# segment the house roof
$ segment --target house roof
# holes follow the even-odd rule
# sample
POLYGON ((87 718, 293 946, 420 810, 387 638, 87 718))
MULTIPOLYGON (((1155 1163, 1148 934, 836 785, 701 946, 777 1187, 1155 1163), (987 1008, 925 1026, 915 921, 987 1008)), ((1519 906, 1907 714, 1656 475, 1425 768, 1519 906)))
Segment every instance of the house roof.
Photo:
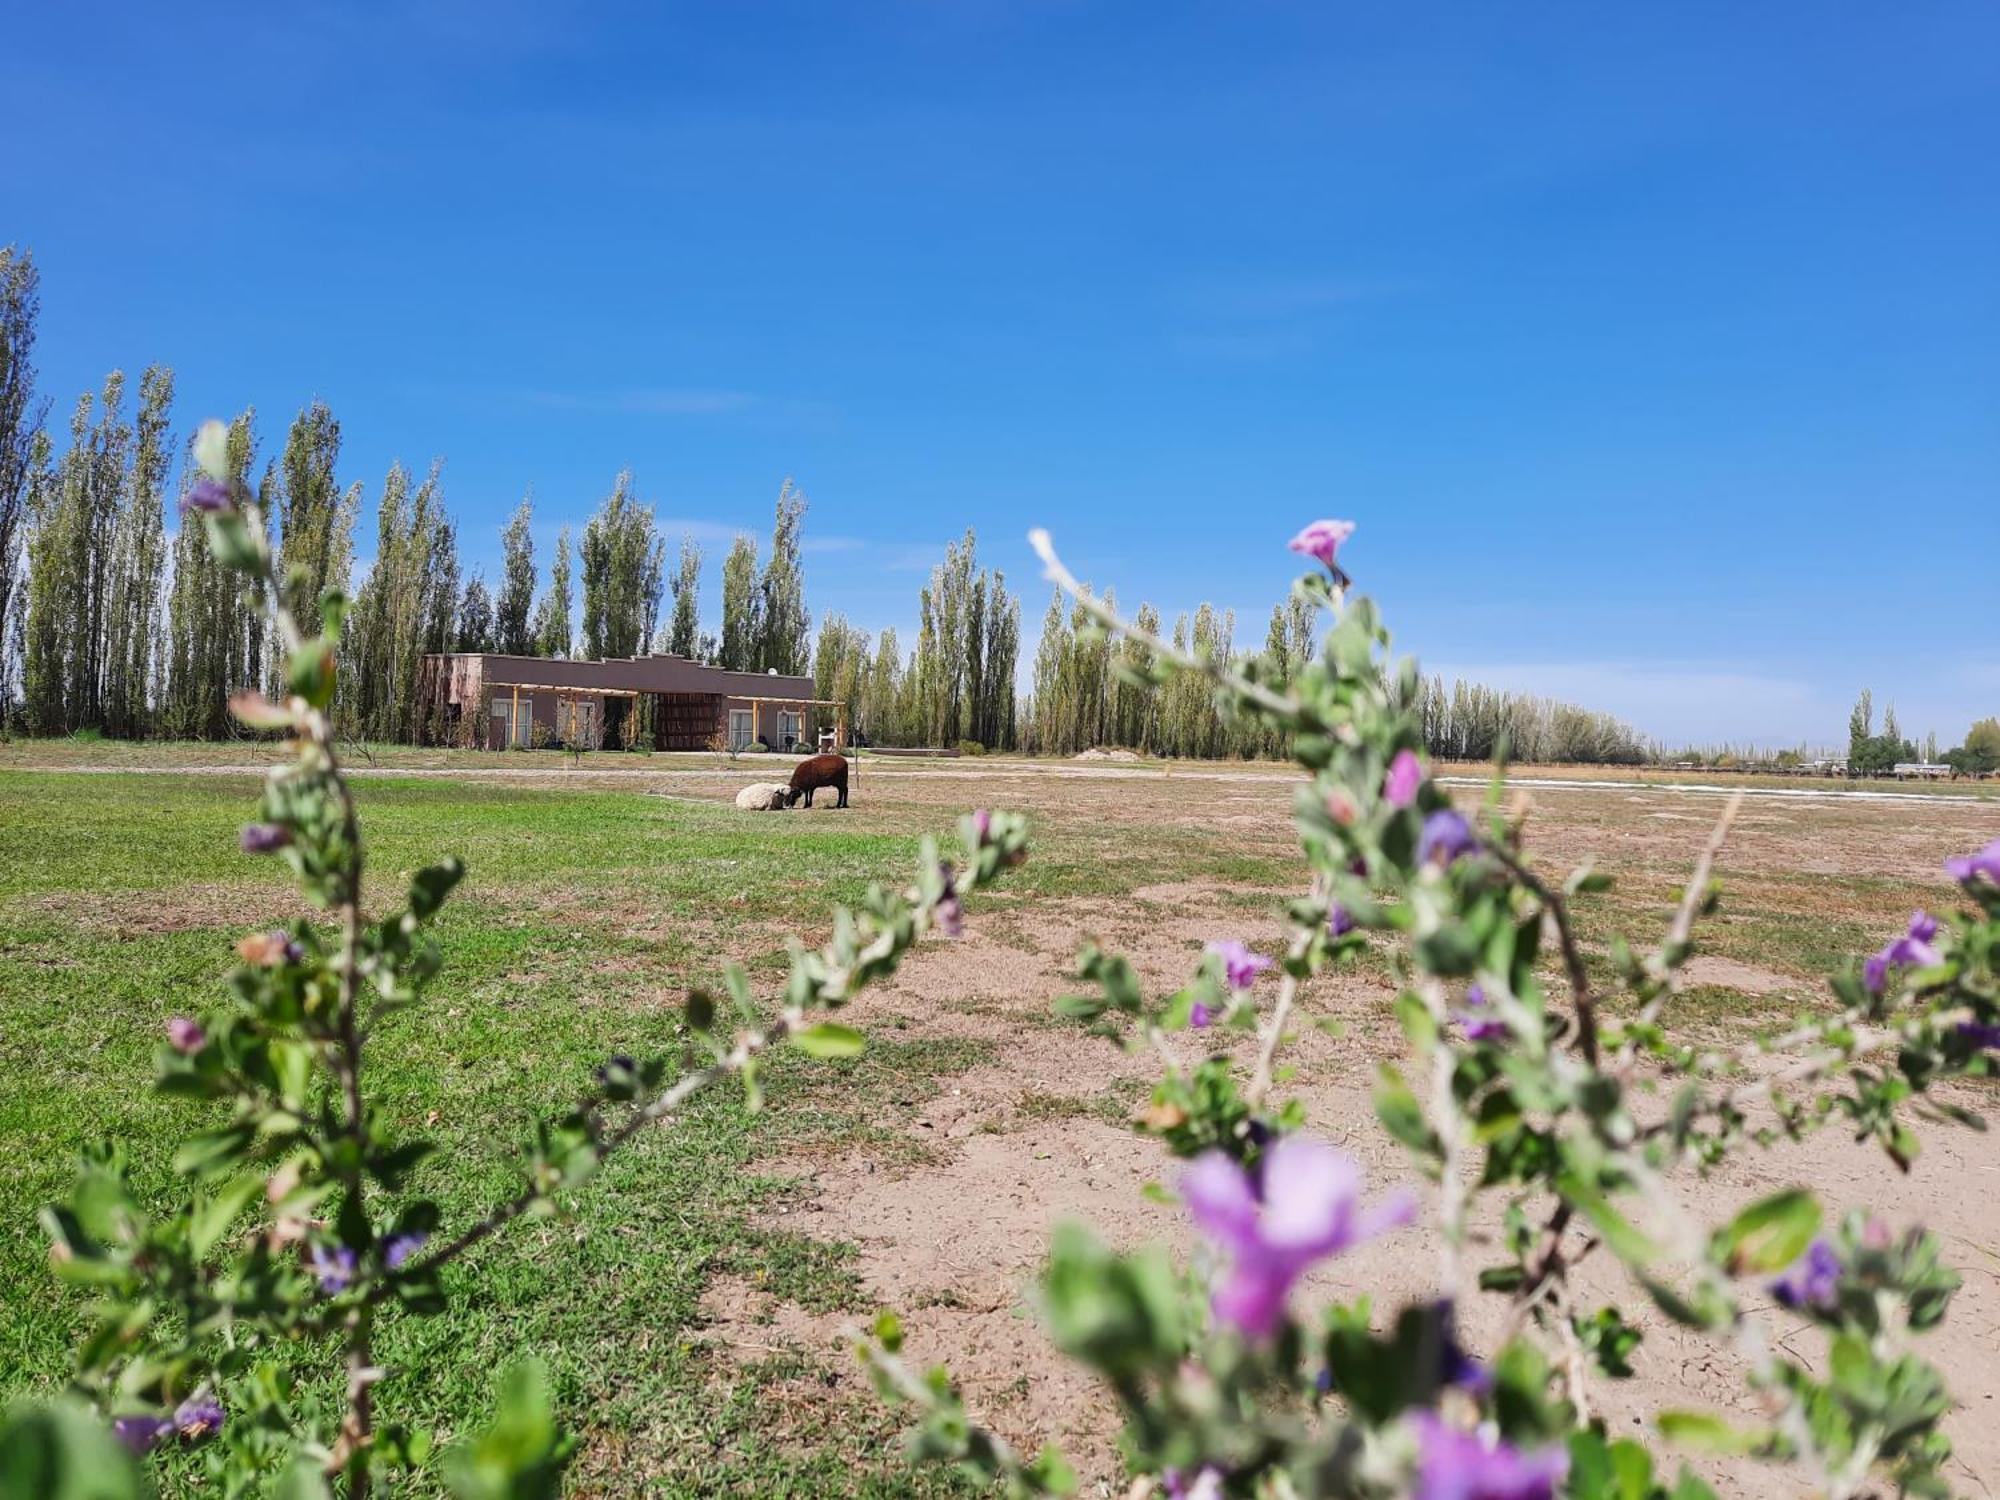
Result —
POLYGON ((582 691, 704 694, 811 700, 815 685, 811 676, 732 671, 668 654, 601 660, 511 656, 494 653, 453 653, 435 658, 442 663, 478 660, 482 680, 487 686, 532 685, 542 688, 571 688, 582 691))

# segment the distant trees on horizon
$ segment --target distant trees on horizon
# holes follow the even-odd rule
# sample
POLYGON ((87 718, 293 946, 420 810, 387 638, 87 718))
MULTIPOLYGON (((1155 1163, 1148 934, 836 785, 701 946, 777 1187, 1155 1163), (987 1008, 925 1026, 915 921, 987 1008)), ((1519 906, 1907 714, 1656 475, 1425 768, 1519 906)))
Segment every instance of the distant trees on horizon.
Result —
MULTIPOLYGON (((530 490, 501 529, 498 580, 465 571, 437 460, 420 474, 394 462, 373 497, 374 556, 356 585, 354 545, 368 493, 360 480, 341 481, 341 424, 323 401, 298 411, 275 454, 260 455, 256 412, 242 411, 229 426, 228 464, 257 499, 295 606, 310 612, 328 585, 352 596, 334 713, 346 734, 397 742, 435 736, 417 687, 422 657, 448 651, 612 657, 665 651, 741 671, 813 676, 816 696, 843 704, 849 723, 873 744, 976 745, 1062 756, 1105 745, 1188 759, 1284 754, 1273 733, 1226 720, 1201 682, 1184 676, 1156 689, 1147 651, 1130 641, 1113 647, 1057 596, 1044 616, 1025 694, 1017 692, 1022 605, 999 570, 979 567, 973 530, 951 544, 918 593, 918 638, 907 650, 892 627, 872 636, 835 612, 814 623, 806 605, 803 546, 806 494, 788 477, 777 494, 768 556, 740 532, 722 558, 716 632, 702 628, 703 550, 690 535, 671 547, 625 470, 578 532, 562 526, 544 569, 538 566, 530 490)), ((76 402, 60 452, 33 387, 39 280, 30 254, 0 246, 0 725, 33 733, 220 738, 235 734, 226 701, 239 688, 276 685, 261 601, 215 562, 198 525, 167 531, 166 504, 191 486, 191 467, 171 431, 174 373, 149 366, 131 396, 121 372, 76 402)), ((1535 761, 1631 764, 1668 757, 1616 717, 1554 700, 1433 678, 1419 686, 1427 750, 1436 759, 1535 761)), ((1314 610, 1296 598, 1273 609, 1261 651, 1239 650, 1234 613, 1206 603, 1178 615, 1165 637, 1197 655, 1252 665, 1263 679, 1283 686, 1314 654, 1314 610)), ((1877 734, 1867 692, 1850 723, 1849 767, 1863 773, 1921 757, 1973 772, 2000 769, 2000 721, 1982 719, 1951 752, 1905 740, 1891 709, 1877 734)), ((1162 614, 1146 603, 1134 618, 1159 637, 1162 614)))

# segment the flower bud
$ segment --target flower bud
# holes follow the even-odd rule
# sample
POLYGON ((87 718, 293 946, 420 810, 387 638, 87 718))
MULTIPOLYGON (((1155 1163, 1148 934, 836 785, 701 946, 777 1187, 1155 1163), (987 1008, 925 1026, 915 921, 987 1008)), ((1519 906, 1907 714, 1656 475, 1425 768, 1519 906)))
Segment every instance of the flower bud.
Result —
POLYGON ((202 423, 195 438, 194 455, 196 463, 209 478, 219 482, 227 480, 229 476, 228 455, 228 427, 219 420, 211 419, 202 423))

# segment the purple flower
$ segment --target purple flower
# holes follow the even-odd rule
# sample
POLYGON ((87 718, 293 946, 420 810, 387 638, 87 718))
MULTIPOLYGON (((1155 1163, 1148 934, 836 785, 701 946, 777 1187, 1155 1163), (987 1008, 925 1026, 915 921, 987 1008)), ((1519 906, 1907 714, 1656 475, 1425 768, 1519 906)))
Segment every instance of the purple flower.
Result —
POLYGON ((1871 992, 1880 992, 1884 986, 1889 967, 1899 965, 1928 967, 1942 962, 1942 956, 1930 942, 1938 930, 1937 920, 1919 910, 1912 916, 1905 936, 1894 940, 1869 959, 1864 966, 1864 979, 1871 992))
POLYGON ((251 854, 261 854, 273 852, 289 844, 292 836, 290 830, 281 825, 264 823, 247 825, 241 830, 240 843, 243 852, 251 854))
POLYGON ((166 1029, 169 1042, 174 1049, 185 1054, 190 1054, 199 1050, 205 1043, 205 1032, 199 1023, 187 1017, 176 1016, 169 1019, 166 1029))
POLYGON ((1509 1034, 1508 1025, 1492 1008, 1480 985, 1475 983, 1467 989, 1465 1007, 1456 1014, 1466 1040, 1478 1042, 1505 1039, 1509 1034))
POLYGON ((1568 1468, 1568 1451, 1559 1444, 1525 1452, 1488 1433, 1467 1431, 1450 1426, 1431 1411, 1419 1411, 1410 1419, 1419 1444, 1414 1500, 1550 1500, 1568 1468))
POLYGON ((1436 1307, 1442 1333, 1439 1376, 1442 1384, 1458 1388, 1473 1394, 1483 1394, 1492 1388, 1492 1375, 1462 1347, 1456 1335, 1455 1309, 1450 1299, 1444 1299, 1436 1307))
POLYGON ((208 1437, 219 1431, 225 1423, 225 1412, 220 1402, 213 1395, 203 1391, 183 1402, 173 1413, 173 1425, 184 1440, 193 1441, 208 1437))
POLYGON ((413 1231, 390 1237, 384 1245, 382 1258, 386 1269, 397 1270, 427 1242, 428 1234, 413 1231))
POLYGON ((1809 1307, 1825 1309, 1834 1306, 1837 1300, 1838 1284, 1843 1267, 1833 1246, 1823 1238, 1816 1238, 1797 1262, 1770 1284, 1770 1292, 1778 1303, 1785 1307, 1796 1310, 1809 1307))
POLYGON ((1253 985, 1260 973, 1274 966, 1274 961, 1254 952, 1239 940, 1229 939, 1209 943, 1205 951, 1218 956, 1222 959, 1226 982, 1231 990, 1247 990, 1253 985))
POLYGON ((2000 1048, 2000 1025, 1972 1021, 1960 1022, 1956 1029, 1958 1035, 1976 1046, 1989 1049, 2000 1048))
POLYGON ((637 1075, 638 1065, 632 1055, 620 1053, 613 1055, 593 1070, 596 1081, 601 1084, 610 1084, 615 1080, 630 1081, 637 1075))
POLYGON ((310 1252, 310 1268, 319 1280, 322 1291, 330 1295, 339 1293, 349 1285, 356 1269, 357 1259, 354 1251, 343 1245, 314 1244, 310 1252))
POLYGON ((1412 751, 1403 748, 1392 760, 1385 779, 1384 794, 1390 805, 1397 808, 1407 808, 1413 803, 1424 779, 1424 771, 1421 763, 1412 751))
POLYGON ((181 499, 179 509, 183 516, 193 513, 218 513, 234 509, 234 503, 228 486, 211 478, 202 478, 181 499))
POLYGON ((986 808, 975 809, 971 816, 975 832, 977 843, 982 846, 989 841, 991 832, 991 814, 986 808))
POLYGON ((1196 1000, 1191 1007, 1189 1017, 1189 1025, 1195 1029, 1203 1029, 1208 1027, 1213 1019, 1211 1009, 1204 1003, 1196 1000))
POLYGON ((1212 1295, 1214 1317, 1254 1337, 1268 1336, 1279 1324, 1291 1285, 1317 1260, 1345 1250, 1410 1220, 1414 1212, 1414 1200, 1400 1192, 1370 1211, 1360 1207, 1360 1170, 1350 1158, 1319 1141, 1291 1135, 1271 1146, 1263 1161, 1260 1190, 1241 1166, 1217 1149, 1196 1158, 1184 1175, 1181 1188, 1191 1214, 1206 1236, 1230 1254, 1230 1268, 1212 1295))
POLYGON ((963 930, 963 909, 955 886, 955 873, 950 865, 940 865, 943 893, 934 907, 936 925, 945 936, 955 938, 961 935, 963 930))
POLYGON ((1357 924, 1351 915, 1341 903, 1336 902, 1331 905, 1328 918, 1328 925, 1330 936, 1337 939, 1355 930, 1357 924))
POLYGON ((1307 524, 1288 544, 1290 551, 1316 558, 1330 568, 1336 566, 1337 548, 1351 536, 1356 528, 1352 521, 1324 519, 1307 524))
POLYGON ((115 1436, 133 1453, 142 1455, 150 1451, 164 1437, 174 1430, 174 1422, 166 1418, 150 1415, 133 1415, 115 1418, 112 1425, 115 1436))
POLYGON ((1212 1465, 1203 1465, 1189 1481, 1179 1470, 1166 1470, 1161 1475, 1163 1493, 1171 1500, 1222 1500, 1222 1471, 1212 1465))
POLYGON ((1983 874, 1988 882, 2000 886, 2000 839, 1995 839, 1983 848, 1969 855, 1947 859, 1944 868, 1953 879, 1961 883, 1970 884, 1977 875, 1983 874))
POLYGON ((1417 853, 1419 863, 1435 862, 1445 866, 1478 848, 1478 840, 1467 820, 1454 809, 1442 809, 1429 815, 1425 820, 1419 841, 1417 853))

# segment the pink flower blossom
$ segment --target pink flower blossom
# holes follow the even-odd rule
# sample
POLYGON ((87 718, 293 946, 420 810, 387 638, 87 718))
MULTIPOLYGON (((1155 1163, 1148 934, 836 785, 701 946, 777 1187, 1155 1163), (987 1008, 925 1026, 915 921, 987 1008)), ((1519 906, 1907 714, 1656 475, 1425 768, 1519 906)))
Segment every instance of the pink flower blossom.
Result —
POLYGON ((169 1019, 166 1029, 169 1042, 174 1049, 185 1054, 190 1054, 199 1050, 205 1043, 205 1032, 199 1023, 188 1017, 176 1016, 169 1019))
POLYGON ((1406 808, 1413 803, 1424 779, 1423 767, 1417 756, 1411 750, 1405 749, 1398 752, 1390 764, 1385 781, 1384 794, 1391 807, 1406 808))
POLYGON ((1971 883, 1977 875, 1983 875, 1987 881, 2000 886, 2000 839, 1996 839, 1972 854, 1946 859, 1945 868, 1954 880, 1967 884, 1971 883))
POLYGON ((1350 1158, 1318 1140, 1288 1135, 1271 1147, 1263 1160, 1260 1186, 1241 1166, 1217 1149, 1205 1153, 1193 1162, 1182 1179, 1182 1194, 1196 1223, 1210 1240, 1229 1254, 1230 1266, 1211 1298, 1214 1316, 1254 1338, 1270 1335, 1280 1323, 1291 1285, 1316 1261, 1348 1249, 1411 1220, 1415 1205, 1409 1194, 1399 1192, 1371 1210, 1360 1206, 1360 1170, 1350 1158))
POLYGON ((1893 941, 1868 959, 1864 967, 1864 980, 1871 992, 1880 992, 1885 986, 1889 969, 1894 966, 1930 967, 1943 961, 1942 956, 1932 943, 1938 929, 1936 919, 1919 910, 1912 916, 1905 935, 1893 941))
POLYGON ((1344 520, 1321 519, 1308 524, 1288 544, 1290 550, 1319 560, 1330 568, 1336 566, 1337 549, 1355 532, 1355 523, 1344 520))
POLYGON ((1274 966, 1274 961, 1251 950, 1239 940, 1231 939, 1208 943, 1206 951, 1222 958, 1227 985, 1233 990, 1245 990, 1251 987, 1260 973, 1274 966))
POLYGON ((1568 1451, 1558 1444, 1523 1452, 1494 1435, 1452 1427, 1431 1411, 1420 1411, 1410 1419, 1419 1444, 1414 1500, 1550 1500, 1568 1468, 1568 1451))

